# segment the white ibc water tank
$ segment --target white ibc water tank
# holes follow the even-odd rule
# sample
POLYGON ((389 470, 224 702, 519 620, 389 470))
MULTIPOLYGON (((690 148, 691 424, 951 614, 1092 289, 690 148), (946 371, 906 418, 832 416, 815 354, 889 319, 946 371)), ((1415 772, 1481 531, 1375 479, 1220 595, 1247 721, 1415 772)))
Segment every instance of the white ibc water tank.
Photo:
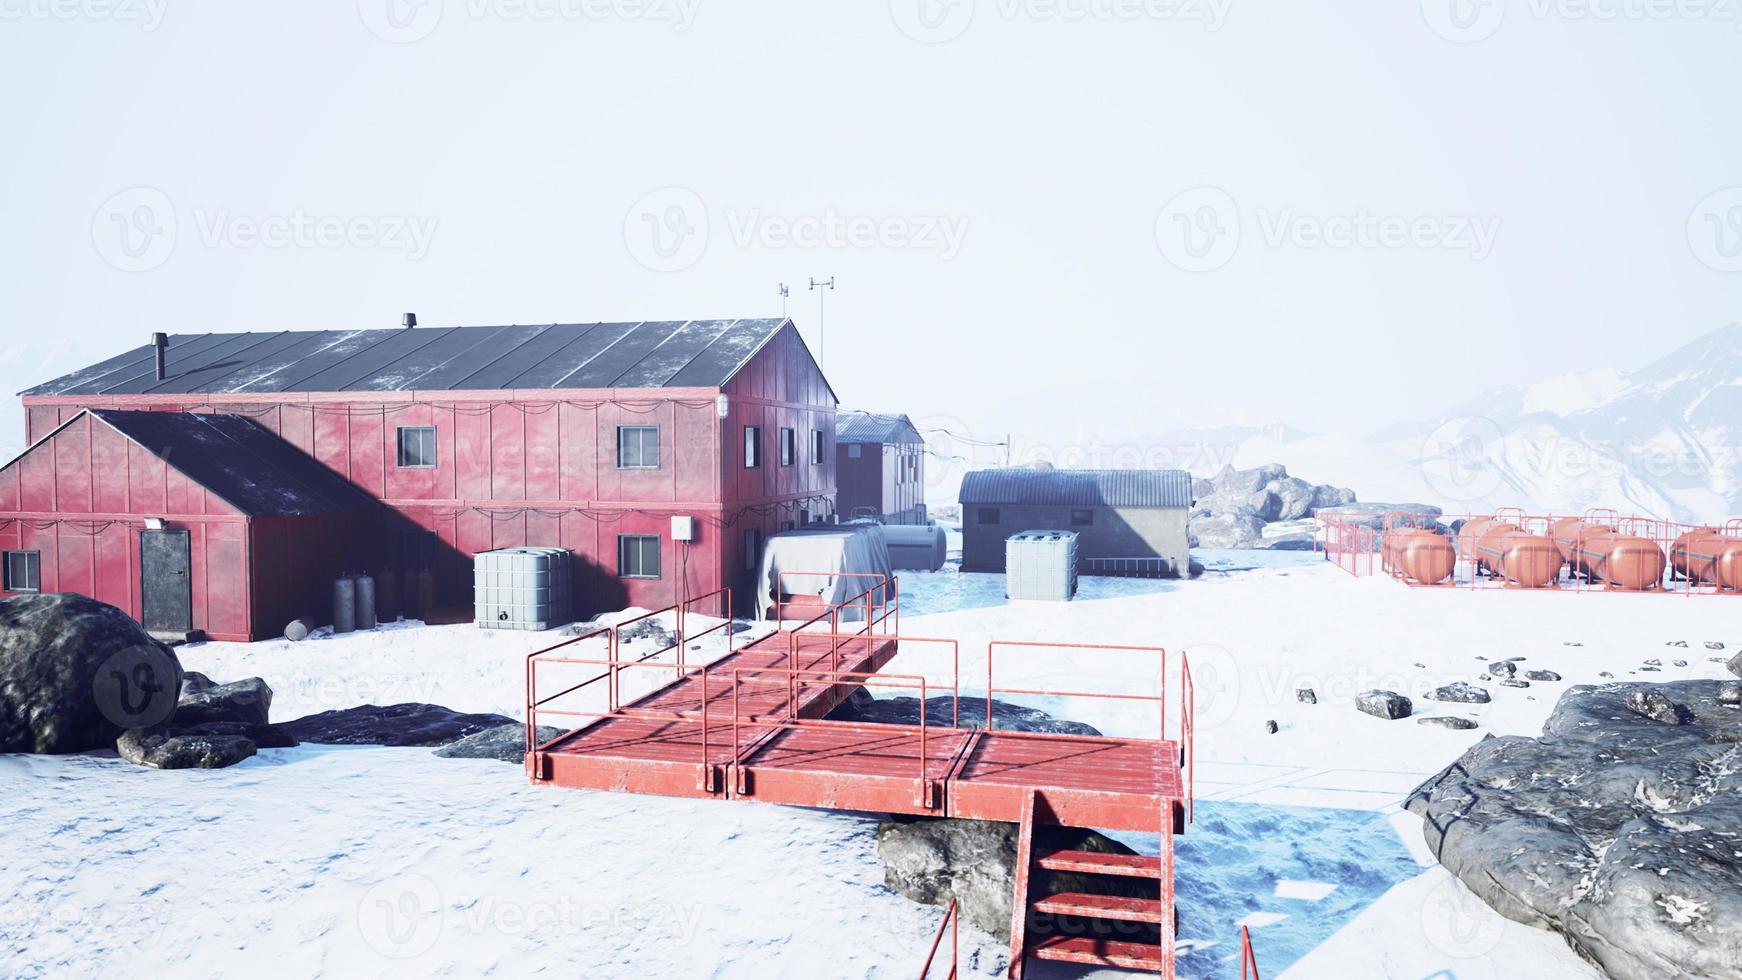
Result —
POLYGON ((1006 541, 1006 593, 1008 598, 1065 601, 1072 599, 1077 591, 1078 536, 1073 532, 1053 530, 1030 530, 1011 535, 1006 541))
POLYGON ((572 553, 562 548, 525 547, 483 552, 476 555, 474 572, 475 594, 475 623, 481 628, 524 630, 545 630, 573 622, 572 553))

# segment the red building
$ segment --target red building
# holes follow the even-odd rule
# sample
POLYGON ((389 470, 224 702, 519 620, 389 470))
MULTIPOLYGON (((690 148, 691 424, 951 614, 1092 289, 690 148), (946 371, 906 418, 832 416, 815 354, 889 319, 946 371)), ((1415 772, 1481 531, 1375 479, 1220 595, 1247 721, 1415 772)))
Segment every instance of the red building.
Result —
POLYGON ((928 518, 924 499, 926 446, 923 438, 906 415, 886 415, 855 411, 842 411, 836 417, 837 444, 836 455, 839 509, 843 518, 874 517, 891 524, 924 524, 928 518))
MULTIPOLYGON (((162 351, 141 347, 25 392, 29 450, 0 470, 0 545, 6 553, 6 591, 84 591, 141 617, 187 606, 186 627, 220 638, 260 638, 278 634, 299 605, 317 610, 337 568, 376 572, 386 609, 469 605, 472 557, 480 551, 526 545, 564 547, 576 555, 576 607, 582 614, 630 606, 660 607, 725 586, 747 592, 767 534, 833 513, 835 396, 789 320, 753 319, 348 331, 176 335, 162 351), (236 499, 239 483, 279 499, 317 474, 341 478, 329 501, 292 514, 236 499), (153 428, 129 420, 144 413, 170 413, 183 421, 153 428), (223 430, 225 440, 195 440, 207 427, 223 430), (309 559, 283 557, 316 541, 309 559), (192 415, 225 416, 198 428, 192 415), (149 537, 159 531, 187 532, 172 539, 149 537)), ((182 624, 157 617, 148 626, 176 631, 182 624)))

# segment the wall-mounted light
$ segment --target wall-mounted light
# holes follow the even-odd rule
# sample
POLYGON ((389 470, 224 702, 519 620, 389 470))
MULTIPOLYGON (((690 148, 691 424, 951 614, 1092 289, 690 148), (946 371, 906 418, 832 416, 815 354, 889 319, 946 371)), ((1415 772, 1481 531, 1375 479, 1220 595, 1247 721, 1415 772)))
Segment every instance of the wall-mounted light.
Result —
POLYGON ((165 522, 163 518, 148 517, 143 520, 146 530, 163 530, 165 527, 165 522))
POLYGON ((717 417, 720 419, 725 419, 729 417, 729 400, 727 394, 721 393, 716 397, 716 405, 717 417))

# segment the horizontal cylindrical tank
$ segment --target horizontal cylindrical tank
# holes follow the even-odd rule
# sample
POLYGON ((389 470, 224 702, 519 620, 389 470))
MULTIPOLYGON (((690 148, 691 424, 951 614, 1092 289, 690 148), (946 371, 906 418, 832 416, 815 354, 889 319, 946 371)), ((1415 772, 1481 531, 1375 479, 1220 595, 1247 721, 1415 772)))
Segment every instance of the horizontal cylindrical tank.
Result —
POLYGON ((1705 528, 1686 533, 1677 538, 1672 549, 1670 561, 1674 569, 1695 585, 1716 585, 1729 590, 1742 590, 1742 537, 1712 528, 1705 528))
POLYGON ((1604 531, 1581 535, 1574 549, 1575 564, 1593 578, 1602 580, 1613 587, 1631 591, 1640 591, 1658 586, 1667 565, 1662 551, 1651 539, 1604 531))
POLYGON ((1555 521, 1552 527, 1551 534, 1565 561, 1571 566, 1574 573, 1589 579, 1600 578, 1599 566, 1603 551, 1589 551, 1583 547, 1586 541, 1601 535, 1616 535, 1616 530, 1613 525, 1596 523, 1581 519, 1568 518, 1555 521))
POLYGON ((1539 588, 1554 584, 1559 577, 1563 562, 1560 551, 1553 540, 1543 536, 1528 533, 1511 524, 1497 524, 1481 537, 1476 546, 1479 560, 1494 573, 1524 587, 1539 588))
POLYGON ((1499 569, 1490 563, 1483 554, 1480 546, 1482 539, 1492 533, 1516 531, 1520 530, 1518 525, 1491 517, 1471 519, 1460 528, 1458 538, 1458 549, 1460 556, 1474 562, 1479 570, 1495 575, 1501 574, 1499 569))
POLYGON ((1382 546, 1388 567, 1413 582, 1425 585, 1439 584, 1451 578, 1456 566, 1457 552, 1452 542, 1445 537, 1430 531, 1412 529, 1388 532, 1384 537, 1382 546))

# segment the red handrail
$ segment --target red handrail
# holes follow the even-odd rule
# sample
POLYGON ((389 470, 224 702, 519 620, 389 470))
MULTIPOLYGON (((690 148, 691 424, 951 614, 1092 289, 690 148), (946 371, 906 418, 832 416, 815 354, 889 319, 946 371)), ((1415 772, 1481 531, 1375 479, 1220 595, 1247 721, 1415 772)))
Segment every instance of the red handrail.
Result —
POLYGON ((943 940, 946 928, 950 930, 951 940, 950 968, 945 980, 957 980, 959 967, 959 911, 957 899, 952 898, 948 904, 945 914, 935 933, 934 938, 919 975, 919 980, 926 980, 930 977, 932 966, 943 940))
POLYGON ((1248 926, 1241 926, 1241 960, 1242 980, 1261 980, 1248 926))

